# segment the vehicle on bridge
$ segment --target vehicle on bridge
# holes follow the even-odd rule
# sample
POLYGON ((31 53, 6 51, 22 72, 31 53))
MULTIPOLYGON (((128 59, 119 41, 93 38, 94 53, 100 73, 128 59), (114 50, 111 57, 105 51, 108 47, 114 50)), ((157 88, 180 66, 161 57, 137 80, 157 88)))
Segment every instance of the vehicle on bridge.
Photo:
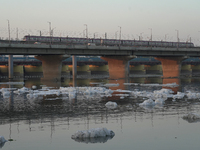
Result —
POLYGON ((127 40, 109 39, 101 39, 87 38, 69 37, 59 37, 41 36, 37 36, 25 35, 23 41, 26 42, 38 42, 47 43, 62 44, 66 44, 84 45, 88 45, 89 42, 91 44, 89 45, 94 45, 99 46, 97 45, 114 46, 134 46, 139 47, 137 46, 155 47, 185 47, 189 48, 190 47, 194 47, 194 44, 190 42, 175 42, 157 41, 151 41, 133 40, 127 40))

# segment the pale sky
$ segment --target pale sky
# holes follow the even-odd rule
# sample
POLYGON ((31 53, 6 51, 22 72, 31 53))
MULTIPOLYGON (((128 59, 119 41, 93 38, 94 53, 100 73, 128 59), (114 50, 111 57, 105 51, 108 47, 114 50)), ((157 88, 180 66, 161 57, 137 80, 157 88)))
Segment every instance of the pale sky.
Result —
POLYGON ((34 35, 39 35, 40 30, 44 35, 48 35, 49 27, 49 22, 51 22, 51 27, 54 31, 54 36, 64 36, 83 37, 83 33, 86 28, 86 23, 88 28, 89 37, 93 37, 95 32, 96 37, 104 37, 105 31, 108 38, 116 38, 115 34, 119 39, 119 31, 121 26, 122 38, 125 39, 139 39, 140 34, 143 38, 143 40, 148 40, 152 32, 153 40, 165 40, 165 38, 169 41, 177 41, 177 31, 178 29, 180 41, 186 41, 191 37, 192 41, 197 45, 200 45, 200 0, 0 0, 0 37, 8 38, 8 19, 10 23, 11 33, 11 38, 17 38, 16 29, 18 27, 19 37, 29 34, 34 35))

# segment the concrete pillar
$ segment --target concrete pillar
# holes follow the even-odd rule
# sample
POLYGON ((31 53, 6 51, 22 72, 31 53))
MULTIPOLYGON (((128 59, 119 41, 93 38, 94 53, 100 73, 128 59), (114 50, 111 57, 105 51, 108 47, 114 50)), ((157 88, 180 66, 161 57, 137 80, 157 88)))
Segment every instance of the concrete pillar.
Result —
POLYGON ((38 56, 35 56, 35 58, 41 61, 42 61, 43 73, 43 78, 41 79, 46 80, 60 81, 61 79, 61 74, 62 64, 62 60, 66 58, 63 57, 63 55, 42 55, 38 56))
POLYGON ((179 77, 181 69, 181 61, 185 59, 184 57, 157 57, 154 59, 161 61, 163 73, 163 77, 165 78, 174 77, 179 77))
POLYGON ((105 56, 107 57, 102 57, 100 58, 108 62, 109 72, 110 79, 116 79, 125 78, 129 76, 129 60, 133 59, 135 57, 131 56, 105 56))
POLYGON ((181 68, 181 61, 182 61, 187 58, 183 57, 156 57, 158 58, 154 58, 156 59, 160 61, 161 61, 163 72, 163 84, 174 83, 178 84, 179 86, 177 87, 169 88, 171 87, 164 87, 166 88, 171 89, 175 92, 173 93, 177 93, 177 91, 179 91, 180 85, 180 81, 178 77, 180 76, 181 68))
POLYGON ((9 79, 13 79, 13 55, 9 55, 8 65, 9 67, 9 71, 8 69, 9 73, 9 79))
POLYGON ((108 62, 109 78, 112 79, 116 79, 114 80, 109 80, 109 83, 115 84, 119 84, 119 86, 115 87, 108 87, 112 90, 121 89, 125 90, 126 87, 125 87, 124 83, 130 82, 128 81, 127 80, 129 76, 129 60, 133 59, 135 57, 131 56, 108 56, 106 57, 102 57, 100 58, 108 62))
POLYGON ((77 76, 77 59, 75 55, 73 55, 72 58, 72 63, 73 67, 72 71, 73 73, 73 78, 76 78, 77 76))

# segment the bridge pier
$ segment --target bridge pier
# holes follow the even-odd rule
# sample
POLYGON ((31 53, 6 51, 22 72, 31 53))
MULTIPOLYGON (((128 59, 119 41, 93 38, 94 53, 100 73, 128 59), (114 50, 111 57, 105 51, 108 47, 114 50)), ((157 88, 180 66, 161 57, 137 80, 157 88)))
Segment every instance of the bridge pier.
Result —
POLYGON ((77 78, 77 59, 75 55, 73 55, 72 58, 72 63, 73 67, 72 71, 73 73, 72 72, 73 76, 73 79, 77 78))
MULTIPOLYGON (((161 61, 163 73, 163 84, 173 83, 177 83, 176 84, 180 85, 180 81, 178 77, 180 76, 181 68, 181 62, 185 59, 187 58, 185 57, 158 57, 154 58, 158 60, 161 61)), ((177 91, 179 91, 180 86, 176 87, 164 87, 166 88, 171 89, 175 92, 173 93, 177 93, 177 91)))
POLYGON ((42 55, 38 56, 35 56, 35 58, 41 61, 42 61, 43 74, 43 78, 41 79, 46 80, 60 81, 61 79, 62 62, 62 60, 66 58, 62 55, 42 55))
POLYGON ((109 72, 110 79, 118 79, 125 78, 129 76, 129 60, 133 59, 135 57, 131 56, 105 56, 107 57, 102 57, 100 58, 108 62, 109 72))
POLYGON ((9 55, 8 65, 9 67, 9 71, 8 69, 9 75, 9 79, 13 79, 13 55, 9 55))
POLYGON ((165 78, 174 77, 179 77, 181 70, 181 62, 185 59, 187 58, 184 57, 155 57, 155 59, 161 61, 163 73, 163 77, 165 78))

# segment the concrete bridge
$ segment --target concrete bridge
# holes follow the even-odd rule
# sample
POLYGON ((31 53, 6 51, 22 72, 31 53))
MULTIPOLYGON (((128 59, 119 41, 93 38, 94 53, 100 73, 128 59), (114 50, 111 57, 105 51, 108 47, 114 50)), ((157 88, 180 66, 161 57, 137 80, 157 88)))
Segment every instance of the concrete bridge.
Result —
MULTIPOLYGON (((163 77, 178 77, 180 72, 181 61, 189 57, 200 57, 200 47, 187 48, 183 48, 175 47, 177 48, 163 47, 139 47, 117 46, 99 46, 77 45, 62 45, 30 44, 10 44, 0 43, 0 55, 38 55, 34 57, 42 61, 43 69, 44 79, 50 80, 55 79, 60 79, 61 75, 61 70, 62 60, 71 55, 75 56, 77 55, 93 56, 97 55, 108 62, 110 78, 115 79, 124 78, 128 75, 129 61, 133 58, 137 56, 153 56, 157 60, 161 61, 163 70, 163 77)), ((75 57, 73 57, 73 65, 76 66, 75 57)))
POLYGON ((58 45, 36 44, 10 44, 0 43, 0 55, 81 55, 88 56, 86 55, 99 56, 129 56, 133 55, 138 56, 147 56, 164 57, 168 56, 172 57, 177 56, 177 57, 184 56, 188 56, 195 57, 200 56, 200 47, 185 48, 159 47, 148 47, 140 46, 142 47, 116 46, 98 46, 90 45, 92 46, 84 45, 58 45))

